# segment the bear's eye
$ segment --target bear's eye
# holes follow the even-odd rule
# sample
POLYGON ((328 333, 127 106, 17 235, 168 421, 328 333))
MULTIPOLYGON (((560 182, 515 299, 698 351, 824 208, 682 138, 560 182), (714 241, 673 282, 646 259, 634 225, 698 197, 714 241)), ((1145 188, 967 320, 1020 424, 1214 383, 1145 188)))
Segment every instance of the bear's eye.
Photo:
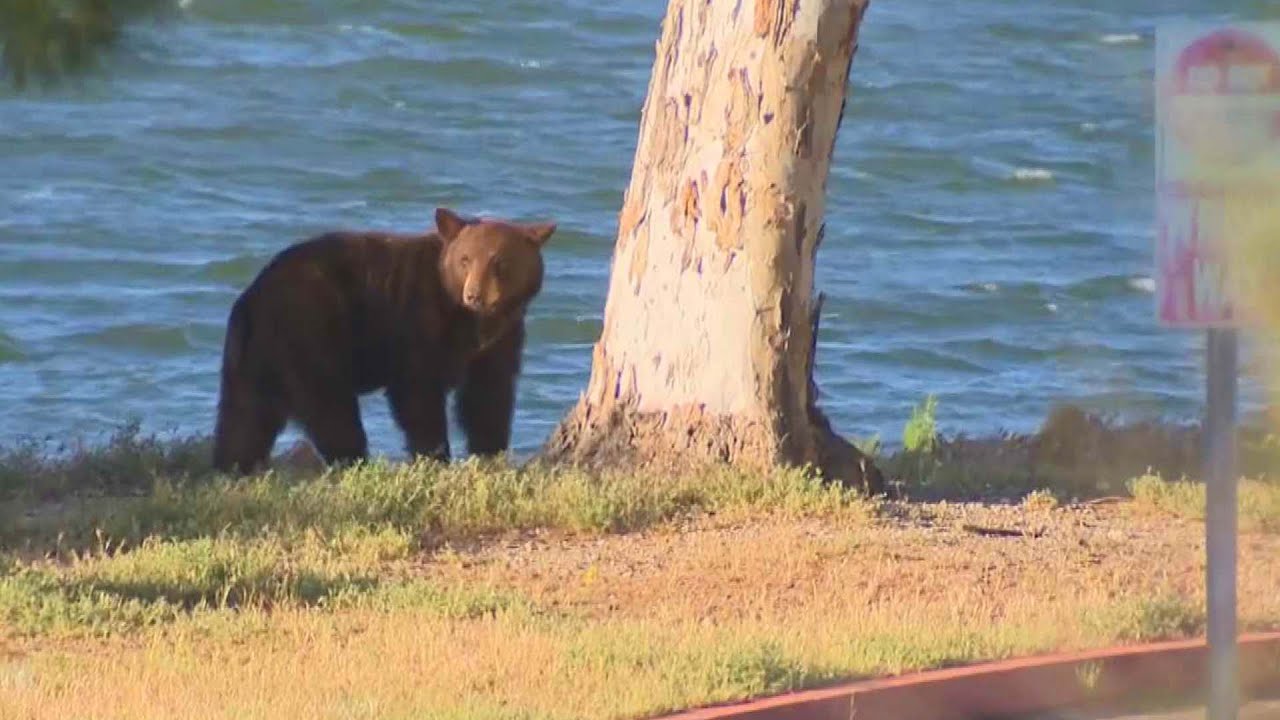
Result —
POLYGON ((464 255, 460 260, 460 264, 463 269, 465 269, 469 267, 471 263, 471 260, 469 256, 464 255))
POLYGON ((504 263, 500 260, 495 260, 493 263, 493 272, 495 276, 500 278, 504 275, 505 271, 504 263))

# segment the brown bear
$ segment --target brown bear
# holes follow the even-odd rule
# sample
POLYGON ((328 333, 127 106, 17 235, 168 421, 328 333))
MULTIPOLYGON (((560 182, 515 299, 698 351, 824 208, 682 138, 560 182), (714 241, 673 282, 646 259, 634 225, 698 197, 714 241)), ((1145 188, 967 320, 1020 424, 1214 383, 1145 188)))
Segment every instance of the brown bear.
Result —
POLYGON ((367 442, 357 396, 383 389, 411 454, 445 460, 449 458, 446 412, 446 393, 456 389, 456 407, 470 454, 487 455, 505 452, 509 445, 517 379, 525 337, 524 318, 528 306, 540 291, 544 273, 541 250, 555 230, 555 223, 521 224, 495 219, 465 219, 443 207, 436 211, 436 231, 416 236, 377 232, 334 231, 299 242, 278 253, 235 301, 230 311, 223 353, 212 463, 219 471, 247 473, 261 469, 287 420, 297 421, 326 463, 347 463, 367 456, 367 442))

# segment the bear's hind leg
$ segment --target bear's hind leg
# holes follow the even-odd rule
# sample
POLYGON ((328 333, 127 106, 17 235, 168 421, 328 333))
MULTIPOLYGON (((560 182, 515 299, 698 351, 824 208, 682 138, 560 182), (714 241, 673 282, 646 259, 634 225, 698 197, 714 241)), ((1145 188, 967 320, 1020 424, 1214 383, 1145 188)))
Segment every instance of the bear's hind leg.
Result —
POLYGON ((319 454, 331 465, 346 465, 365 458, 368 451, 366 434, 362 424, 358 398, 353 394, 348 396, 319 397, 314 395, 299 405, 296 417, 319 454))

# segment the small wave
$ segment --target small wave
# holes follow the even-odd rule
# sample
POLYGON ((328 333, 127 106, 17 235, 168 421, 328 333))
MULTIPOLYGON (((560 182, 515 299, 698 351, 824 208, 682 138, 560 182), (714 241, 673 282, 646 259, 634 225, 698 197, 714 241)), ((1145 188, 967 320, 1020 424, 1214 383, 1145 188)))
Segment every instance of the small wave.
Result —
POLYGON ((1154 282, 1151 278, 1140 276, 1132 276, 1116 274, 1096 276, 1070 283, 1063 288, 1070 297, 1088 301, 1106 300, 1127 295, 1136 291, 1149 293, 1154 291, 1154 282))
POLYGON ((949 351, 967 357, 975 357, 982 361, 1011 362, 1041 362, 1047 353, 1042 348, 990 338, 980 338, 982 339, 954 340, 943 343, 943 347, 949 351))
POLYGON ((537 69, 543 67, 543 65, 540 61, 534 60, 523 60, 519 62, 520 67, 527 69, 537 69))
POLYGON ((359 25, 347 24, 340 24, 338 27, 339 32, 346 33, 358 33, 366 35, 383 37, 398 40, 401 38, 396 33, 375 26, 364 24, 359 25))
POLYGON ((982 218, 972 214, 953 214, 912 211, 906 211, 899 213, 894 213, 891 217, 898 218, 917 226, 922 227, 945 229, 953 229, 982 223, 982 218))
POLYGON ((1051 302, 1045 304, 1045 308, 1049 313, 1054 314, 1058 313, 1059 308, 1057 304, 1051 302))
POLYGON ((1079 126, 1081 130, 1087 133, 1092 133, 1098 131, 1100 127, 1098 123, 1090 122, 1083 122, 1079 126))
POLYGON ((1114 33, 1110 34, 1106 34, 1101 37, 1101 42, 1105 44, 1129 44, 1136 43, 1141 41, 1141 36, 1136 33, 1114 33))
POLYGON ((365 170, 358 177, 358 181, 368 187, 378 187, 390 189, 412 187, 416 178, 409 170, 402 166, 396 166, 382 165, 365 170))
POLYGON ((250 281, 255 273, 259 271, 265 262, 264 258, 253 255, 241 255, 232 258, 205 263, 198 272, 198 276, 204 279, 240 286, 250 281))
POLYGON ((46 185, 30 191, 19 194, 19 200, 24 202, 31 201, 40 201, 53 199, 56 195, 55 187, 52 185, 46 185))
POLYGON ((882 93, 886 94, 901 95, 909 92, 924 95, 938 95, 943 96, 966 89, 948 80, 932 79, 908 79, 904 80, 896 77, 892 77, 881 80, 863 80, 859 90, 871 94, 882 93))
POLYGON ((1153 278, 1147 277, 1135 277, 1129 279, 1128 283, 1130 287, 1136 290, 1147 293, 1155 293, 1155 282, 1153 278))
POLYGON ((248 25, 313 26, 320 25, 323 21, 323 16, 318 17, 317 9, 311 3, 294 0, 219 0, 196 2, 192 0, 177 0, 184 10, 203 20, 210 20, 222 24, 248 25))
POLYGON ((25 358, 25 354, 16 339, 1 331, 0 332, 0 364, 17 361, 21 360, 25 358))
POLYGON ((151 354, 172 355, 186 353, 194 348, 188 337, 186 328, 148 323, 135 323, 108 327, 101 330, 71 335, 69 339, 79 344, 124 351, 137 351, 151 354))
POLYGON ((929 348, 914 346, 916 347, 901 347, 896 349, 859 352, 855 351, 850 355, 859 361, 900 368, 904 366, 914 370, 928 370, 976 374, 980 374, 990 371, 986 365, 946 352, 941 352, 929 348))
POLYGON ((978 293, 997 293, 1001 288, 999 284, 994 282, 982 282, 980 283, 969 283, 959 286, 961 290, 978 293))
POLYGON ((598 340, 602 327, 602 321, 597 318, 571 319, 563 317, 554 317, 543 316, 530 318, 528 331, 549 347, 586 345, 598 340))
POLYGON ((963 186, 971 181, 974 173, 974 163, 960 154, 905 144, 878 147, 862 160, 862 170, 881 182, 898 180, 918 183, 920 177, 930 177, 934 183, 939 183, 944 187, 963 186))
POLYGON ((1045 168, 1025 167, 1014 168, 1012 175, 1014 180, 1025 182, 1043 182, 1052 181, 1054 178, 1053 172, 1045 168))
POLYGON ((462 40, 466 38, 469 33, 465 27, 460 25, 442 24, 397 23, 393 22, 387 25, 389 31, 403 38, 414 40, 423 40, 429 42, 444 42, 462 40))

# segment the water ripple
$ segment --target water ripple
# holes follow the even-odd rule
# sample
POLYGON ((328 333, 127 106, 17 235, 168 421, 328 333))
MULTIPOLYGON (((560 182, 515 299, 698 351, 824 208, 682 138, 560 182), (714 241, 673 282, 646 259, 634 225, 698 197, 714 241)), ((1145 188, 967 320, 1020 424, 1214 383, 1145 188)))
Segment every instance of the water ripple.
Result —
POLYGON ((62 338, 68 345, 132 353, 147 356, 181 356, 195 348, 188 328, 150 323, 132 323, 112 326, 89 332, 71 334, 62 338))
MULTIPOLYGON (((514 443, 525 451, 541 441, 582 390, 601 325, 618 215, 631 167, 663 6, 622 0, 448 4, 409 0, 321 3, 304 0, 190 0, 179 22, 135 28, 106 72, 73 89, 23 95, 5 91, 0 110, 0 324, 0 398, 5 404, 0 443, 26 433, 98 433, 135 414, 152 427, 207 432, 215 399, 222 328, 232 299, 283 245, 333 227, 427 228, 436 205, 529 219, 553 218, 561 228, 549 247, 544 294, 534 306, 514 443)), ((1032 429, 1053 400, 1076 398, 1142 412, 1195 416, 1200 404, 1201 340, 1154 326, 1151 293, 1151 29, 1161 17, 1195 9, 1189 0, 1140 7, 1127 3, 1047 4, 972 3, 945 13, 922 0, 902 0, 868 14, 832 169, 817 283, 828 296, 817 367, 824 400, 841 432, 897 437, 909 407, 930 391, 940 396, 943 429, 983 433, 997 426, 1032 429)), ((375 450, 402 452, 383 403, 371 397, 369 431, 375 450)))
POLYGON ((5 332, 0 331, 0 364, 9 363, 22 360, 26 357, 21 346, 17 340, 5 332))

